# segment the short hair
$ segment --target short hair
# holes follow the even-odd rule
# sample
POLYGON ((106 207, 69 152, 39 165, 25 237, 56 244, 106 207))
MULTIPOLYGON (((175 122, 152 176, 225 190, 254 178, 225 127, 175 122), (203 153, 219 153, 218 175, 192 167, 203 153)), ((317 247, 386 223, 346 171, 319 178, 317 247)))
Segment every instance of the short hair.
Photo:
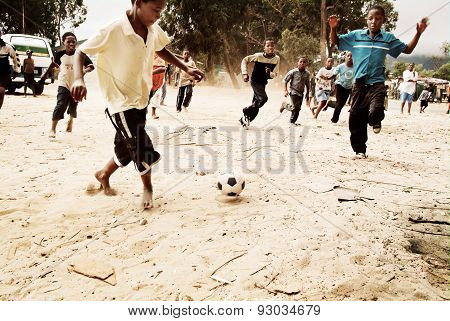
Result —
POLYGON ((303 60, 308 61, 307 57, 303 56, 300 56, 298 60, 300 60, 305 59, 303 60))
POLYGON ((72 36, 76 39, 74 40, 77 40, 77 38, 74 33, 70 32, 65 32, 67 33, 64 33, 62 37, 62 41, 64 42, 67 37, 72 36))
POLYGON ((267 38, 266 40, 265 38, 264 45, 268 42, 276 43, 275 42, 273 38, 267 38))
POLYGON ((374 5, 370 7, 368 11, 369 12, 373 10, 379 11, 385 19, 386 17, 386 12, 384 8, 385 7, 383 7, 379 5, 374 5))

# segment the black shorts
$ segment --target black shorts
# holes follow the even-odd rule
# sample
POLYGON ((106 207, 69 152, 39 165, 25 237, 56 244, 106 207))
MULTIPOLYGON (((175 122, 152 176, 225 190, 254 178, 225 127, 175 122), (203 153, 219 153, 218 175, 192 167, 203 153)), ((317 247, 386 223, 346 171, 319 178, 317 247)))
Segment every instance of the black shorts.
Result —
POLYGON ((420 107, 428 107, 428 101, 426 100, 421 100, 420 103, 420 107))
POLYGON ((54 110, 52 119, 53 121, 58 120, 64 119, 64 114, 67 109, 67 113, 71 115, 72 119, 77 117, 77 107, 78 103, 72 98, 71 93, 66 87, 59 86, 57 96, 57 103, 54 110))
POLYGON ((116 113, 112 115, 112 119, 117 127, 121 130, 119 134, 116 127, 116 133, 114 142, 115 146, 114 162, 120 167, 124 167, 133 161, 137 170, 141 175, 145 175, 150 171, 151 167, 159 161, 160 157, 159 153, 155 151, 152 142, 145 129, 146 122, 147 108, 141 109, 137 109, 133 108, 125 111, 116 113))

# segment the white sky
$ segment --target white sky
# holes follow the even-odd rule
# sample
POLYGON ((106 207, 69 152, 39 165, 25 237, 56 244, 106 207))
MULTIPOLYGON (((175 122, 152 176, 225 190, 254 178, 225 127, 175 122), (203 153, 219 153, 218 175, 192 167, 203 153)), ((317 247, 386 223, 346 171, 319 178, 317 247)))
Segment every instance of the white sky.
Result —
MULTIPOLYGON (((397 24, 397 30, 393 32, 403 41, 407 43, 411 40, 415 32, 415 28, 406 33, 403 32, 411 27, 421 19, 421 17, 429 14, 447 3, 448 5, 430 17, 430 25, 418 44, 414 53, 419 54, 435 54, 439 53, 439 48, 444 41, 450 41, 450 0, 394 0, 395 7, 399 14, 399 20, 397 24)), ((100 27, 118 18, 127 9, 131 7, 131 0, 84 0, 88 8, 87 20, 75 31, 79 39, 86 39, 100 27)))

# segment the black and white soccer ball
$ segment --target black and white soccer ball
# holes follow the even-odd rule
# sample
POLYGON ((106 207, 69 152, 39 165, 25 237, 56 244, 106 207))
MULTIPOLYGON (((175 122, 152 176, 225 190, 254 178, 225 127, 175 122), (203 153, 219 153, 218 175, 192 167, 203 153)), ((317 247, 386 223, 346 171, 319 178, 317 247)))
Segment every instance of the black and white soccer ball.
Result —
POLYGON ((219 176, 218 177, 217 182, 217 186, 219 190, 222 194, 227 196, 234 197, 238 196, 242 192, 245 187, 245 180, 243 176, 244 175, 238 174, 227 173, 219 176))

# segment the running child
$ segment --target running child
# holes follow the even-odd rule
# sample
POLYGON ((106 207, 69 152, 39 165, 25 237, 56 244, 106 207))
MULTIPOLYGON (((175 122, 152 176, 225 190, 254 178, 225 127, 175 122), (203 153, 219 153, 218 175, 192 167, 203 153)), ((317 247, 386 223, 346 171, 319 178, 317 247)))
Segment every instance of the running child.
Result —
POLYGON ((132 160, 139 173, 144 189, 141 203, 144 209, 153 207, 153 187, 151 181, 151 169, 160 159, 160 154, 154 150, 152 142, 145 129, 148 100, 152 86, 152 78, 149 71, 153 66, 153 57, 155 52, 164 60, 178 67, 200 82, 204 75, 200 70, 192 68, 186 65, 165 48, 171 41, 167 35, 156 23, 166 6, 166 0, 131 0, 132 6, 131 10, 126 11, 120 19, 101 29, 77 50, 75 61, 75 81, 72 87, 72 94, 76 102, 86 98, 87 91, 83 76, 83 66, 87 54, 96 55, 97 61, 99 84, 107 106, 106 111, 116 131, 115 140, 114 155, 103 168, 94 175, 99 182, 106 195, 114 195, 109 181, 111 176, 118 168, 127 166, 132 160))
POLYGON ((376 5, 369 8, 367 19, 367 29, 355 30, 347 34, 338 36, 337 31, 339 20, 336 16, 329 17, 331 46, 338 45, 339 50, 352 51, 355 72, 349 123, 351 145, 358 158, 366 158, 366 143, 368 139, 367 130, 367 125, 372 126, 374 133, 378 134, 381 130, 381 123, 385 116, 384 111, 384 102, 386 94, 385 81, 385 59, 387 54, 396 58, 402 53, 409 54, 413 52, 422 34, 427 29, 428 19, 424 18, 416 25, 416 34, 408 45, 399 40, 392 34, 380 29, 387 18, 383 7, 376 5))
MULTIPOLYGON (((177 112, 181 112, 182 105, 186 112, 191 101, 193 93, 193 88, 195 85, 195 77, 187 73, 183 70, 181 70, 180 73, 179 86, 179 90, 177 98, 176 107, 177 112)), ((196 68, 196 64, 191 58, 189 50, 183 50, 183 61, 185 65, 191 68, 196 68)))
MULTIPOLYGON (((54 68, 55 64, 59 66, 57 102, 53 112, 51 129, 50 132, 49 137, 53 138, 56 137, 56 128, 59 121, 63 119, 66 111, 69 115, 69 120, 66 129, 67 132, 72 132, 73 121, 77 116, 77 107, 78 103, 72 98, 70 91, 74 81, 74 61, 77 39, 75 35, 71 32, 67 32, 63 34, 62 39, 65 49, 57 52, 54 61, 48 68, 54 68)), ((84 62, 83 75, 95 69, 93 63, 87 56, 84 62)))
POLYGON ((332 91, 332 82, 336 77, 335 71, 333 67, 334 61, 333 57, 326 60, 325 66, 321 68, 318 72, 316 76, 316 98, 318 102, 318 106, 314 114, 313 111, 314 119, 317 119, 320 112, 326 107, 332 91))
POLYGON ((335 68, 335 74, 339 77, 336 81, 336 104, 333 116, 331 120, 334 123, 338 123, 340 115, 342 109, 345 105, 348 100, 351 93, 352 86, 353 80, 353 63, 352 54, 350 51, 345 54, 345 62, 341 64, 335 68))
MULTIPOLYGON (((301 124, 296 124, 301 108, 302 102, 304 97, 306 97, 306 101, 309 102, 310 80, 310 75, 306 68, 307 64, 307 60, 305 57, 301 57, 298 62, 297 68, 293 69, 287 73, 283 80, 284 84, 284 96, 286 97, 290 96, 292 104, 290 123, 295 126, 301 124), (306 95, 304 95, 305 88, 306 86, 306 95), (288 91, 288 83, 290 87, 288 91)), ((280 112, 283 112, 287 105, 283 103, 280 109, 280 112)))
POLYGON ((248 56, 243 59, 241 65, 241 69, 244 82, 248 82, 250 79, 248 73, 248 63, 254 63, 254 67, 251 78, 251 85, 254 92, 253 100, 251 105, 243 109, 243 116, 239 121, 244 128, 249 128, 250 122, 255 119, 259 112, 259 110, 268 100, 265 88, 268 82, 268 80, 277 77, 279 70, 280 57, 275 54, 275 45, 273 40, 269 39, 265 41, 264 52, 248 56))
POLYGON ((424 113, 426 108, 428 107, 428 101, 432 94, 429 87, 427 86, 421 93, 420 97, 419 95, 420 107, 420 113, 424 113))
POLYGON ((166 69, 164 60, 160 58, 156 53, 154 56, 154 61, 152 81, 153 82, 151 91, 149 99, 149 103, 152 109, 152 118, 155 119, 160 119, 156 114, 156 108, 160 108, 162 99, 161 96, 161 89, 165 82, 165 75, 166 69))

